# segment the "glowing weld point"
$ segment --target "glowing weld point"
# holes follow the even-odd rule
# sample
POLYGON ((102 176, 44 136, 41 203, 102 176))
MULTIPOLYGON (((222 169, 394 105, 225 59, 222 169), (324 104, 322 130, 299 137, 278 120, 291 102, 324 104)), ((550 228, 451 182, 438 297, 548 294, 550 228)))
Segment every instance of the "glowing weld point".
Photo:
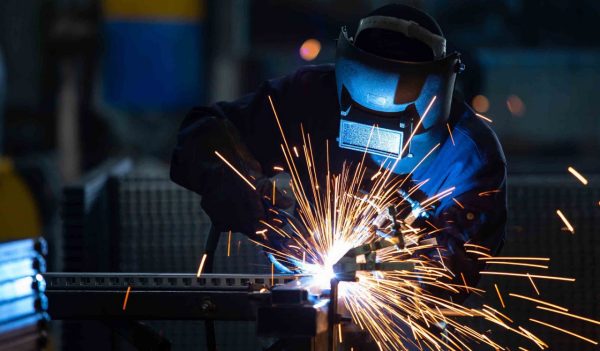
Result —
POLYGON ((567 219, 561 211, 557 209, 556 212, 557 214, 561 219, 565 225, 567 230, 574 234, 574 228, 567 219))
POLYGON ((568 166, 568 171, 576 177, 583 185, 587 185, 588 184, 588 180, 576 170, 572 167, 568 166))
POLYGON ((205 253, 202 258, 197 272, 197 278, 199 278, 202 272, 207 256, 207 254, 205 253))

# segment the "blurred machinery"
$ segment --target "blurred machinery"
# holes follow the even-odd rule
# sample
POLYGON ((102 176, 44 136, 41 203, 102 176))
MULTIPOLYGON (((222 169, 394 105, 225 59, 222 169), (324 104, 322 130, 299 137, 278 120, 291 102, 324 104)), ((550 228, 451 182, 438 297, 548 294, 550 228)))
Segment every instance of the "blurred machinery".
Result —
POLYGON ((0 242, 0 350, 5 351, 41 350, 46 344, 47 339, 46 327, 49 319, 47 313, 48 302, 45 293, 45 282, 41 274, 45 272, 45 263, 44 256, 47 252, 46 242, 42 239, 24 239, 15 241, 0 242))
POLYGON ((0 229, 0 240, 26 238, 35 236, 42 232, 41 224, 37 204, 28 186, 16 171, 11 159, 0 157, 0 195, 0 229))

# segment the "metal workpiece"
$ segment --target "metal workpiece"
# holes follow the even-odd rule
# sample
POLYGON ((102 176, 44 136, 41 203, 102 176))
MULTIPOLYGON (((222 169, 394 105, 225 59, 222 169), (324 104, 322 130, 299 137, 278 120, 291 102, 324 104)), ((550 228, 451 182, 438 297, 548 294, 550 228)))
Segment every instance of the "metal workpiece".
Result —
POLYGON ((326 335, 328 328, 328 316, 330 305, 329 289, 319 290, 318 294, 311 293, 309 290, 311 278, 306 278, 273 288, 271 292, 271 304, 259 306, 257 318, 257 336, 299 339, 304 338, 311 339, 311 350, 325 350, 326 335))
POLYGON ((269 292, 218 291, 144 290, 138 291, 132 288, 125 308, 123 308, 126 292, 117 290, 49 290, 47 294, 50 304, 49 312, 53 319, 66 320, 102 319, 113 320, 200 320, 251 321, 256 319, 256 309, 259 304, 268 303, 270 296, 269 292))
MULTIPOLYGON (((404 250, 406 246, 406 242, 403 230, 403 224, 396 219, 398 215, 396 210, 393 206, 389 206, 387 214, 383 213, 381 214, 390 219, 374 225, 372 229, 380 238, 377 240, 352 248, 333 266, 333 270, 336 275, 336 281, 356 281, 356 272, 361 271, 403 271, 401 270, 413 271, 414 267, 413 263, 409 261, 387 262, 378 262, 377 256, 377 252, 386 248, 394 247, 398 250, 404 250)), ((379 216, 375 222, 379 221, 379 216)))

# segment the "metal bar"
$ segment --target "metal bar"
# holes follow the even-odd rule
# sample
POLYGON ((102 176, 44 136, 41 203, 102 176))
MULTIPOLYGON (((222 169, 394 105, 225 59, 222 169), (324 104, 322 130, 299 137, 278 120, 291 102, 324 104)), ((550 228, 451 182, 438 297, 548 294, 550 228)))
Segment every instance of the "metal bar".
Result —
POLYGON ((105 290, 125 291, 130 285, 135 291, 146 290, 183 290, 198 291, 211 290, 228 291, 233 290, 252 291, 270 287, 272 278, 275 286, 289 283, 303 276, 299 275, 277 274, 272 276, 268 274, 247 275, 243 274, 202 274, 199 278, 195 274, 177 273, 84 273, 50 272, 42 275, 46 281, 48 291, 63 290, 78 290, 82 291, 105 290))
POLYGON ((48 313, 55 319, 76 319, 151 320, 202 320, 209 319, 235 321, 249 321, 256 320, 256 310, 258 305, 268 303, 270 299, 270 292, 217 291, 145 290, 139 291, 133 288, 129 294, 126 306, 123 309, 125 292, 121 290, 49 290, 46 294, 50 303, 48 313))

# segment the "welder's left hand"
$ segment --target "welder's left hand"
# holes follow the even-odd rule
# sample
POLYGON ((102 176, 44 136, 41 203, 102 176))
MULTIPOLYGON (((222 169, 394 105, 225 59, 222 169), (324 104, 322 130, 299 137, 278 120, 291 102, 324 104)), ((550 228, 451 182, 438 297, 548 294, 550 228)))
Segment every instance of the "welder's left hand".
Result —
POLYGON ((256 181, 257 192, 267 201, 267 205, 272 208, 284 210, 290 213, 294 210, 296 202, 290 185, 291 177, 288 173, 282 172, 270 178, 264 177, 256 181))

